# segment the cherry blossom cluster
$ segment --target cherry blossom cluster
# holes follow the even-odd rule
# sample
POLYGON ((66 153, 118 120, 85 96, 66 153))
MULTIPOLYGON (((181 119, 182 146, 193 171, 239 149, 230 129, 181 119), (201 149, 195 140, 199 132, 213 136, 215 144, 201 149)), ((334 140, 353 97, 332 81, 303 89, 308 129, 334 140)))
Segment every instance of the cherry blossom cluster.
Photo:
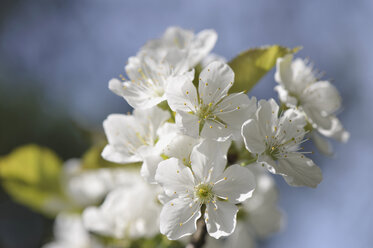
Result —
MULTIPOLYGON (((205 30, 195 34, 191 31, 171 26, 161 38, 147 42, 134 57, 129 58, 125 70, 128 79, 122 75, 117 79, 110 80, 109 89, 126 100, 133 109, 133 113, 109 115, 103 124, 108 143, 102 152, 102 157, 111 162, 125 165, 142 164, 139 170, 121 172, 110 172, 106 177, 100 172, 90 187, 105 182, 112 185, 101 192, 105 196, 101 205, 91 204, 90 194, 85 192, 86 197, 77 197, 77 201, 83 201, 86 207, 81 217, 84 228, 90 232, 119 239, 126 238, 150 237, 160 232, 172 241, 197 232, 197 221, 204 221, 209 236, 216 239, 228 236, 225 240, 225 245, 236 247, 246 246, 256 238, 262 238, 282 227, 283 218, 277 207, 277 194, 271 174, 281 175, 289 185, 315 187, 322 181, 322 172, 309 156, 310 152, 304 151, 302 144, 311 138, 319 150, 327 155, 332 153, 331 147, 325 137, 344 142, 348 141, 349 135, 343 128, 336 115, 341 106, 341 98, 335 87, 328 81, 321 81, 318 74, 308 62, 289 54, 277 60, 275 78, 280 105, 273 99, 257 101, 256 97, 250 97, 244 92, 231 93, 230 89, 235 83, 235 73, 222 57, 210 53, 216 43, 217 35, 214 30, 205 30), (115 175, 122 180, 114 180, 115 175), (244 214, 237 218, 239 212, 244 214)), ((216 248, 223 245, 214 239, 208 239, 206 244, 216 248)), ((81 177, 71 184, 76 191, 83 182, 81 177)))

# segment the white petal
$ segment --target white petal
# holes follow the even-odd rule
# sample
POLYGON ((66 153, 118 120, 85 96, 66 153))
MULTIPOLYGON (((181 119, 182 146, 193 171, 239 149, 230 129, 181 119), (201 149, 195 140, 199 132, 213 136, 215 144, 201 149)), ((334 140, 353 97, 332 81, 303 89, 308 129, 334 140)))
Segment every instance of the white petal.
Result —
POLYGON ((242 127, 241 133, 244 140, 245 145, 246 149, 252 153, 256 153, 259 154, 264 152, 266 148, 264 137, 262 137, 259 131, 259 129, 258 122, 254 119, 250 119, 243 124, 242 127))
POLYGON ((306 186, 315 188, 322 180, 322 174, 320 168, 313 163, 313 161, 298 153, 292 153, 294 154, 289 154, 287 159, 279 159, 278 164, 275 169, 277 174, 283 175, 285 180, 289 185, 294 186, 306 186))
POLYGON ((120 96, 122 96, 123 90, 124 92, 124 87, 123 82, 122 82, 119 80, 115 78, 114 78, 110 80, 108 84, 109 89, 116 94, 120 96))
POLYGON ((214 238, 218 239, 223 236, 227 236, 233 233, 236 225, 236 217, 238 209, 235 205, 229 202, 218 201, 214 204, 210 203, 206 205, 205 219, 206 223, 207 230, 210 236, 214 237, 214 238))
POLYGON ((331 145, 329 141, 326 139, 320 136, 317 131, 313 131, 312 130, 311 135, 312 140, 319 151, 325 155, 331 156, 333 154, 333 150, 331 145))
POLYGON ((203 99, 203 103, 207 105, 208 103, 216 104, 222 97, 226 96, 230 88, 233 84, 234 78, 234 73, 230 67, 227 64, 217 61, 210 63, 206 68, 204 68, 200 74, 198 90, 201 99, 203 99))
POLYGON ((263 138, 267 135, 268 137, 272 136, 273 129, 273 125, 276 125, 278 118, 278 113, 279 107, 275 101, 275 100, 271 98, 267 101, 263 100, 260 100, 258 104, 257 116, 258 120, 258 126, 261 134, 263 138))
POLYGON ((216 42, 217 38, 217 33, 213 30, 203 30, 197 34, 194 40, 192 45, 192 49, 190 49, 190 53, 188 57, 189 63, 189 67, 192 68, 196 66, 213 48, 216 42))
POLYGON ((75 214, 62 212, 63 213, 58 214, 55 221, 54 226, 54 234, 57 241, 67 242, 65 243, 71 245, 78 247, 89 245, 90 241, 89 235, 85 228, 84 228, 81 216, 79 214, 75 214))
POLYGON ((110 221, 109 219, 99 208, 95 207, 89 207, 84 210, 84 211, 82 215, 84 223, 84 225, 86 229, 103 235, 112 236, 114 235, 114 225, 113 221, 110 221))
POLYGON ((171 158, 166 160, 159 163, 158 168, 156 172, 155 179, 163 188, 165 192, 168 196, 177 195, 183 194, 184 195, 192 191, 195 184, 193 175, 189 167, 185 166, 181 161, 175 158, 171 158))
POLYGON ((197 144, 198 144, 199 140, 186 135, 183 135, 179 134, 165 147, 164 151, 163 151, 165 155, 169 157, 173 157, 177 158, 187 165, 190 165, 190 157, 193 147, 197 144))
POLYGON ((147 90, 144 90, 145 86, 144 87, 145 82, 142 82, 138 84, 134 82, 126 81, 128 82, 124 82, 120 94, 128 103, 130 106, 136 109, 144 109, 153 107, 165 100, 166 100, 166 97, 164 93, 164 89, 163 87, 158 90, 163 93, 158 93, 152 89, 151 88, 147 88, 147 90))
POLYGON ((227 160, 226 154, 229 147, 230 141, 223 142, 219 142, 207 139, 202 141, 199 145, 195 146, 191 154, 191 161, 192 167, 194 174, 199 180, 204 182, 213 180, 219 176, 220 176, 226 166, 227 160))
POLYGON ((191 234, 195 232, 197 228, 196 222, 201 217, 200 206, 198 203, 193 203, 192 199, 185 199, 177 198, 172 200, 164 205, 160 215, 160 232, 168 237, 169 239, 174 240, 191 234))
POLYGON ((334 139, 340 142, 346 143, 349 139, 350 135, 343 127, 341 123, 337 117, 333 116, 329 116, 329 118, 331 121, 331 127, 329 130, 321 129, 323 128, 318 128, 318 131, 323 135, 334 139))
POLYGON ((180 131, 184 134, 192 137, 197 138, 199 137, 199 125, 198 118, 195 114, 182 111, 179 111, 176 115, 175 120, 176 124, 180 131))
POLYGON ((216 195, 228 198, 228 201, 235 204, 240 203, 251 197, 253 192, 255 188, 255 180, 254 176, 248 169, 235 164, 236 165, 229 166, 220 177, 217 178, 218 183, 214 184, 213 190, 216 195))
POLYGON ((287 88, 291 87, 293 76, 291 65, 293 57, 293 55, 289 54, 282 58, 278 58, 276 62, 276 69, 275 78, 276 82, 277 82, 284 85, 287 88))
POLYGON ((134 129, 138 124, 133 116, 122 115, 118 114, 112 114, 105 120, 103 124, 106 136, 109 144, 105 147, 102 153, 102 157, 107 160, 118 163, 125 163, 138 162, 143 159, 138 155, 136 151, 142 144, 136 136, 134 129))
POLYGON ((326 130, 331 129, 332 125, 332 123, 331 119, 327 116, 323 115, 321 111, 319 109, 315 108, 311 105, 307 104, 309 105, 303 105, 302 108, 306 114, 309 121, 317 128, 321 128, 326 130))
POLYGON ((294 97, 288 94, 290 93, 281 85, 278 85, 274 87, 274 90, 277 91, 280 101, 281 102, 285 104, 289 107, 296 107, 298 103, 298 100, 294 97))
POLYGON ((162 37, 163 42, 165 42, 168 46, 175 45, 181 48, 183 48, 187 47, 191 43, 194 36, 193 32, 189 30, 183 29, 179 27, 169 27, 167 29, 162 37))
POLYGON ((192 82, 193 78, 191 78, 189 74, 185 75, 179 76, 175 82, 169 83, 166 93, 167 100, 170 107, 173 111, 184 111, 186 112, 195 111, 197 104, 198 106, 197 92, 195 87, 192 82))
POLYGON ((156 183, 155 178, 156 171, 160 162, 163 161, 162 157, 158 155, 152 155, 145 157, 140 171, 142 178, 143 176, 145 180, 150 183, 156 183))
POLYGON ((226 128, 220 124, 220 128, 224 130, 228 129, 232 134, 234 140, 240 139, 241 129, 243 123, 252 117, 256 110, 256 97, 249 99, 247 95, 243 93, 235 93, 228 96, 224 98, 216 107, 214 114, 228 126, 226 128))
POLYGON ((303 94, 304 99, 302 99, 303 105, 309 105, 318 110, 327 114, 332 114, 340 108, 341 104, 341 98, 338 91, 330 82, 326 81, 319 81, 307 87, 304 91, 303 94))
POLYGON ((263 167, 267 168, 267 170, 274 174, 276 174, 275 166, 276 168, 276 162, 269 156, 265 154, 262 154, 258 156, 257 163, 263 167))
POLYGON ((139 122, 145 125, 145 127, 151 129, 150 131, 152 131, 153 138, 155 138, 156 134, 156 132, 161 125, 169 119, 171 118, 171 116, 169 112, 162 109, 156 106, 155 107, 146 109, 136 109, 133 111, 133 115, 136 119, 139 122))

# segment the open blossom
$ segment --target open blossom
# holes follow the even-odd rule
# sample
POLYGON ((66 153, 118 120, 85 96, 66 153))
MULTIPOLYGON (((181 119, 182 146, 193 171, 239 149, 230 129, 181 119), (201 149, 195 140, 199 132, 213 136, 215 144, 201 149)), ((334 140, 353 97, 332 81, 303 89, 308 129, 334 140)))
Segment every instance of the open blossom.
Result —
POLYGON ((115 78, 109 81, 109 87, 113 92, 122 97, 134 108, 147 108, 155 106, 166 99, 165 92, 169 84, 181 84, 184 74, 190 74, 189 70, 194 68, 214 47, 217 37, 216 32, 212 30, 204 30, 196 35, 191 31, 175 27, 167 28, 165 33, 161 39, 149 41, 140 51, 135 57, 130 57, 126 66, 125 70, 130 80, 127 80, 122 76, 121 80, 115 78))
POLYGON ((277 60, 275 80, 280 84, 274 88, 278 92, 280 100, 289 107, 297 107, 307 118, 307 119, 318 132, 311 136, 316 141, 315 143, 324 153, 331 154, 331 149, 328 144, 323 141, 319 134, 331 138, 333 138, 341 142, 347 142, 349 136, 349 132, 345 131, 335 114, 339 109, 341 105, 341 98, 336 88, 328 81, 319 81, 316 74, 311 66, 306 64, 304 60, 298 58, 293 61, 293 55, 287 55, 277 60))
POLYGON ((249 99, 247 95, 242 92, 241 93, 227 94, 233 84, 234 78, 234 73, 228 65, 218 61, 215 61, 201 71, 199 80, 198 93, 191 79, 185 81, 183 85, 173 84, 167 89, 167 98, 170 108, 177 113, 176 118, 176 123, 184 134, 194 137, 202 136, 201 137, 219 140, 225 140, 229 138, 240 139, 240 130, 244 121, 251 117, 256 109, 256 98, 249 99))
POLYGON ((284 219, 282 213, 278 207, 278 194, 273 177, 263 168, 258 163, 254 163, 247 166, 246 168, 250 170, 254 174, 256 181, 256 188, 252 197, 247 200, 242 204, 243 210, 246 214, 243 221, 246 231, 251 233, 251 235, 255 238, 263 239, 280 230, 284 223, 284 219))
POLYGON ((98 207, 87 207, 83 213, 83 218, 84 226, 90 231, 99 234, 120 239, 123 238, 132 238, 151 237, 159 233, 159 215, 161 207, 157 201, 157 196, 159 192, 159 187, 157 186, 148 184, 141 179, 143 178, 134 176, 137 181, 130 186, 119 187, 109 193, 102 205, 98 207))
POLYGON ((250 152, 258 156, 257 161, 267 168, 272 173, 282 175, 288 184, 294 186, 304 186, 315 187, 321 182, 322 178, 321 170, 314 164, 312 160, 308 158, 301 151, 300 143, 303 143, 305 132, 304 127, 306 123, 303 115, 292 109, 287 110, 278 118, 279 107, 273 99, 268 100, 270 101, 261 100, 258 105, 258 109, 255 116, 244 123, 242 127, 242 135, 244 139, 246 149, 250 152))
POLYGON ((157 170, 156 176, 156 180, 163 188, 166 195, 170 200, 164 205, 160 215, 160 231, 170 239, 177 239, 195 232, 197 227, 196 222, 201 216, 201 206, 206 205, 204 219, 206 223, 208 233, 214 238, 218 238, 229 235, 234 231, 236 223, 236 216, 238 209, 235 204, 240 203, 247 199, 251 196, 255 186, 255 181, 252 174, 248 170, 237 165, 233 165, 224 170, 227 161, 226 157, 226 153, 222 152, 221 143, 209 140, 205 140, 193 148, 190 158, 190 166, 186 166, 182 161, 176 158, 171 158, 160 163, 157 170))
POLYGON ((100 248, 104 246, 97 242, 99 241, 93 239, 83 225, 81 217, 79 214, 68 213, 62 212, 56 218, 54 225, 54 234, 55 240, 43 246, 43 248, 68 248, 66 247, 73 248, 100 248))
POLYGON ((176 61, 171 54, 177 52, 181 52, 185 54, 184 58, 187 62, 187 66, 189 69, 193 68, 204 58, 206 57, 213 48, 216 42, 217 38, 217 33, 213 30, 203 30, 195 35, 193 31, 184 29, 177 27, 169 27, 165 32, 162 38, 154 40, 148 41, 145 46, 142 47, 138 55, 139 56, 148 56, 156 58, 160 61, 165 60, 174 65, 174 61, 176 61))
POLYGON ((102 201, 108 192, 118 187, 125 186, 129 186, 133 184, 138 173, 137 171, 120 168, 103 168, 92 170, 83 170, 81 167, 81 161, 78 159, 71 159, 66 161, 63 167, 62 185, 67 196, 73 205, 77 207, 85 207, 90 205, 94 205, 102 201))
POLYGON ((153 180, 157 164, 156 160, 161 160, 160 156, 164 147, 172 138, 174 134, 173 130, 176 130, 173 124, 166 122, 170 117, 170 113, 157 107, 146 109, 134 109, 133 115, 111 114, 104 122, 104 129, 108 140, 108 144, 104 149, 102 153, 102 157, 109 161, 117 163, 124 163, 143 162, 141 174, 148 180, 151 181, 153 180))
POLYGON ((187 62, 185 59, 185 53, 175 51, 172 56, 176 62, 172 65, 168 60, 163 60, 159 62, 155 61, 153 58, 145 56, 143 57, 130 57, 125 69, 130 80, 126 80, 124 77, 120 80, 115 78, 109 81, 109 89, 118 95, 123 97, 133 108, 137 109, 141 108, 141 109, 153 107, 163 101, 166 100, 165 91, 169 84, 179 84, 181 80, 180 76, 190 73, 188 70, 187 62))

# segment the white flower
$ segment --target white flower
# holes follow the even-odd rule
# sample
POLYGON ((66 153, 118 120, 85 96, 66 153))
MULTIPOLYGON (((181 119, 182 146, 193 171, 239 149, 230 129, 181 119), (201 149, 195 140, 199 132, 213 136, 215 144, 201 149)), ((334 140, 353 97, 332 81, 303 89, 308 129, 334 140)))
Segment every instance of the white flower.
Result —
POLYGON ((234 139, 240 139, 240 130, 243 123, 246 120, 255 112, 256 102, 255 98, 249 99, 247 95, 243 93, 236 93, 228 95, 228 91, 233 84, 234 77, 234 73, 228 65, 221 62, 213 62, 200 73, 198 92, 190 79, 180 86, 179 84, 171 84, 167 90, 167 98, 170 108, 177 113, 176 118, 176 123, 184 134, 194 137, 202 136, 201 137, 219 140, 225 140, 231 137, 234 139))
POLYGON ((135 109, 132 115, 113 114, 108 116, 103 125, 108 140, 108 144, 104 149, 102 153, 102 157, 109 161, 117 163, 131 163, 144 161, 141 173, 147 180, 151 181, 153 180, 157 164, 155 160, 161 160, 160 155, 164 147, 173 137, 175 129, 173 124, 165 122, 170 118, 170 113, 157 107, 155 107, 148 109, 135 109))
POLYGON ((316 187, 318 183, 322 180, 321 170, 314 164, 312 160, 304 156, 299 150, 301 150, 300 144, 304 142, 303 138, 306 133, 303 127, 306 123, 303 115, 300 114, 294 110, 290 109, 286 111, 278 118, 279 107, 272 98, 268 101, 261 100, 255 116, 244 123, 242 127, 242 134, 245 144, 247 150, 252 153, 258 156, 257 161, 267 168, 271 173, 282 175, 288 184, 294 186, 303 186, 316 187))
POLYGON ((65 212, 59 214, 56 218, 54 225, 54 233, 55 241, 54 241, 43 246, 43 248, 95 248, 104 247, 98 243, 98 241, 91 238, 89 234, 84 227, 82 221, 80 214, 63 213, 65 212))
POLYGON ((165 60, 174 65, 173 61, 177 61, 169 54, 174 54, 175 51, 184 53, 187 64, 189 69, 195 67, 213 48, 215 44, 217 39, 217 33, 213 30, 203 30, 196 35, 191 30, 187 30, 177 27, 169 27, 165 32, 161 39, 153 40, 147 42, 145 46, 141 48, 138 56, 150 56, 159 60, 157 61, 165 60))
POLYGON ((111 192, 110 192, 103 203, 100 207, 88 207, 83 213, 83 219, 85 227, 92 232, 107 236, 113 237, 118 239, 125 238, 132 238, 151 237, 159 232, 159 214, 162 207, 156 202, 159 189, 159 187, 155 185, 150 185, 145 182, 139 177, 134 176, 138 181, 131 186, 119 187, 111 192))
POLYGON ((80 159, 71 159, 64 163, 63 167, 62 184, 69 199, 76 207, 84 207, 97 204, 105 197, 107 193, 119 186, 127 186, 133 184, 138 172, 134 170, 128 170, 120 168, 102 168, 94 170, 82 170, 80 159))
MULTIPOLYGON (((293 108, 297 107, 304 114, 315 129, 324 136, 335 139, 341 142, 346 142, 349 138, 349 133, 343 129, 341 124, 335 115, 341 105, 341 98, 336 88, 328 81, 319 81, 318 77, 311 66, 307 65, 306 61, 298 58, 293 61, 293 55, 287 55, 283 58, 277 59, 277 64, 275 76, 275 80, 280 84, 274 88, 279 94, 280 101, 293 108)), ((315 144, 325 153, 331 153, 330 145, 321 140, 322 138, 318 136, 315 144)))
POLYGON ((153 58, 145 56, 143 57, 130 57, 125 69, 130 80, 126 80, 123 76, 121 79, 125 82, 122 82, 118 79, 114 78, 109 81, 109 89, 118 95, 123 97, 134 109, 143 109, 152 107, 165 100, 166 100, 165 91, 169 84, 180 84, 180 76, 188 73, 187 61, 185 59, 185 53, 175 52, 173 54, 173 58, 176 62, 172 65, 167 61, 156 62, 153 58))
POLYGON ((243 210, 247 215, 244 215, 244 223, 247 230, 245 231, 252 233, 253 237, 262 239, 267 237, 273 233, 280 230, 284 223, 284 219, 282 213, 277 206, 278 202, 278 193, 273 178, 257 163, 246 166, 255 176, 256 182, 256 188, 252 197, 247 200, 242 204, 243 210))
POLYGON ((238 209, 235 204, 242 202, 251 196, 255 186, 253 175, 248 170, 237 165, 233 165, 224 170, 226 163, 226 153, 222 152, 225 148, 218 142, 209 140, 205 140, 200 144, 193 148, 190 158, 191 166, 187 166, 180 160, 176 158, 171 158, 160 163, 155 176, 156 180, 163 188, 167 197, 172 199, 164 204, 160 217, 160 231, 170 239, 178 239, 184 236, 192 234, 196 231, 196 221, 201 217, 201 206, 206 205, 204 216, 208 232, 213 238, 218 238, 229 235, 234 231, 236 223, 236 216, 238 209))

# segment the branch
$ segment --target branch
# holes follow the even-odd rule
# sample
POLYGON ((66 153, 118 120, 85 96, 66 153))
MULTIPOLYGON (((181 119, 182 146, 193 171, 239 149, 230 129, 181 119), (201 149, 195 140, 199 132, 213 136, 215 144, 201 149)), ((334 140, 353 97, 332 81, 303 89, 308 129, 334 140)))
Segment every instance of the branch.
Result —
POLYGON ((202 218, 198 220, 197 225, 197 231, 193 234, 189 243, 190 244, 187 244, 186 248, 202 248, 204 245, 206 240, 206 236, 207 232, 206 225, 203 219, 202 218))

